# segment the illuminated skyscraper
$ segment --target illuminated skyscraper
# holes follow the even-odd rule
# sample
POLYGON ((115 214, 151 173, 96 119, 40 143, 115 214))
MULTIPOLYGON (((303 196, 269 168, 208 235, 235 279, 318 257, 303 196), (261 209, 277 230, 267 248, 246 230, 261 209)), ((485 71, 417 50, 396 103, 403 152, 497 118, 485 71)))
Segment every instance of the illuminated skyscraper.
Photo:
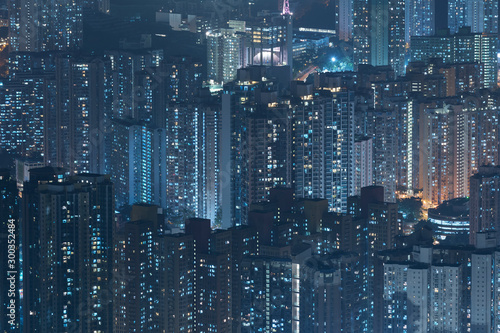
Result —
POLYGON ((396 75, 401 76, 405 74, 406 49, 405 40, 405 5, 404 1, 398 0, 385 1, 381 0, 376 0, 371 2, 371 40, 370 44, 371 50, 371 65, 378 66, 391 65, 396 75))
POLYGON ((498 240, 498 234, 500 227, 500 168, 491 166, 481 166, 477 174, 473 175, 470 179, 470 244, 476 244, 476 236, 478 232, 489 231, 496 230, 498 240))
POLYGON ((407 51, 405 41, 406 22, 405 19, 405 0, 391 0, 389 3, 389 13, 388 17, 389 25, 389 63, 393 69, 396 76, 403 76, 405 75, 407 51))
MULTIPOLYGON (((398 137, 397 112, 383 110, 368 112, 368 121, 367 132, 368 136, 372 138, 373 142, 373 177, 374 185, 384 186, 384 197, 386 202, 396 202, 397 175, 398 137)), ((369 183, 367 186, 373 185, 369 183)))
POLYGON ((44 159, 46 164, 65 168, 72 173, 87 172, 99 173, 105 171, 105 154, 107 143, 104 136, 105 124, 111 120, 104 105, 104 65, 102 61, 89 59, 78 59, 68 56, 56 57, 54 77, 46 78, 47 87, 44 91, 44 159))
POLYGON ((19 332, 20 328, 20 310, 21 300, 19 292, 20 281, 19 278, 21 270, 20 261, 20 225, 19 212, 20 200, 14 178, 10 176, 9 170, 4 169, 0 169, 0 247, 6 255, 0 259, 0 274, 4 277, 0 283, 0 304, 5 309, 0 324, 5 332, 19 332), (12 318, 8 315, 11 310, 15 311, 16 316, 12 318), (12 274, 8 274, 9 271, 18 273, 12 274))
POLYGON ((10 152, 19 156, 30 157, 38 157, 44 154, 44 133, 43 110, 43 100, 44 80, 42 77, 34 75, 27 75, 19 80, 13 80, 0 87, 1 94, 0 101, 0 149, 10 152))
POLYGON ((38 186, 44 184, 62 183, 65 178, 65 171, 59 168, 45 167, 30 170, 30 181, 24 184, 23 189, 24 189, 22 203, 22 232, 23 246, 22 250, 23 260, 23 300, 22 304, 23 310, 23 333, 34 332, 41 332, 40 328, 41 302, 39 297, 40 293, 41 283, 39 257, 41 249, 40 237, 41 227, 38 219, 41 209, 39 204, 40 194, 38 190, 38 186))
POLYGON ((373 139, 366 137, 360 137, 362 138, 357 138, 354 144, 354 162, 355 170, 351 172, 352 178, 351 190, 349 196, 360 195, 362 186, 363 187, 369 186, 373 185, 373 170, 374 166, 373 139))
POLYGON ((80 48, 83 43, 82 3, 78 0, 72 0, 68 1, 64 0, 45 1, 35 0, 8 0, 10 27, 9 25, 10 43, 13 51, 26 51, 33 52, 63 50, 72 50, 80 48))
POLYGON ((348 41, 352 39, 353 19, 353 2, 350 0, 338 0, 336 2, 337 6, 337 10, 336 15, 338 16, 337 21, 338 19, 338 24, 336 28, 338 37, 341 40, 348 41))
POLYGON ((370 58, 371 49, 370 38, 370 4, 369 0, 354 0, 352 5, 353 11, 352 17, 353 21, 352 37, 353 39, 353 61, 355 68, 361 64, 370 64, 370 58))
POLYGON ((24 332, 36 332, 55 331, 68 332, 75 329, 85 331, 108 331, 112 329, 111 303, 112 247, 114 224, 114 198, 113 185, 107 176, 88 174, 65 179, 60 170, 49 168, 32 169, 30 182, 25 186, 26 194, 23 198, 23 233, 24 287, 23 307, 25 312, 24 332))
MULTIPOLYGON (((81 295, 78 305, 81 309, 83 303, 87 314, 82 316, 80 326, 82 331, 112 330, 112 311, 113 251, 115 228, 115 196, 114 187, 108 175, 89 174, 78 174, 70 178, 70 182, 73 182, 76 189, 80 187, 82 191, 87 193, 88 207, 89 211, 84 211, 82 215, 88 215, 87 223, 80 226, 79 236, 81 237, 80 254, 76 252, 72 253, 80 260, 79 272, 80 288, 81 295)), ((70 251, 68 244, 62 244, 67 246, 67 250, 70 251)), ((60 249, 64 251, 64 247, 60 249)))
POLYGON ((318 198, 327 199, 329 204, 329 210, 344 214, 347 210, 347 199, 350 183, 350 172, 354 171, 354 158, 353 154, 354 144, 354 97, 352 92, 345 93, 337 93, 304 100, 294 108, 293 140, 294 154, 294 173, 295 189, 297 198, 318 198))
POLYGON ((147 51, 139 50, 137 51, 109 51, 105 53, 106 64, 107 84, 106 88, 110 89, 108 98, 112 103, 112 114, 114 119, 134 119, 140 121, 147 121, 150 119, 141 119, 142 112, 141 107, 145 104, 153 105, 152 94, 157 87, 166 79, 162 77, 154 77, 163 57, 163 52, 158 50, 147 51))
POLYGON ((132 205, 136 203, 142 203, 155 204, 161 207, 166 207, 166 151, 166 134, 164 129, 150 127, 141 123, 121 120, 115 120, 112 125, 113 131, 113 136, 111 160, 111 174, 116 187, 116 206, 120 208, 126 205, 132 205))
POLYGON ((194 328, 196 316, 195 291, 195 278, 196 274, 195 259, 195 247, 192 235, 178 234, 166 235, 159 240, 162 266, 160 278, 160 282, 162 294, 159 308, 163 308, 164 313, 162 326, 164 331, 169 332, 192 332, 194 328))
POLYGON ((389 64, 389 5, 387 1, 383 0, 374 0, 371 4, 371 60, 370 64, 374 66, 384 66, 389 64))
POLYGON ((376 268, 377 278, 382 287, 376 289, 375 299, 378 300, 376 311, 381 317, 382 327, 376 327, 382 332, 432 332, 436 331, 443 332, 451 331, 462 332, 469 326, 471 316, 463 315, 464 310, 470 311, 470 289, 465 287, 465 284, 471 285, 471 248, 454 251, 453 246, 436 252, 436 247, 428 246, 414 246, 412 251, 403 251, 399 250, 389 251, 384 251, 384 255, 377 256, 380 261, 376 268), (454 252, 452 259, 448 253, 454 252))
POLYGON ((326 333, 343 332, 361 332, 366 330, 366 326, 363 293, 362 268, 360 264, 361 257, 353 253, 338 252, 325 256, 313 256, 300 263, 300 294, 298 306, 299 310, 299 316, 294 316, 294 320, 298 317, 300 324, 300 332, 307 331, 318 333, 322 332, 326 333))
POLYGON ((405 2, 405 10, 406 18, 405 16, 406 29, 405 42, 410 44, 410 36, 429 36, 434 34, 435 30, 435 0, 411 0, 405 2))
POLYGON ((73 173, 83 172, 102 173, 106 171, 105 160, 110 148, 106 140, 106 130, 109 125, 111 108, 106 100, 105 80, 106 78, 104 62, 97 58, 77 57, 70 53, 47 52, 41 53, 22 52, 13 54, 10 61, 11 65, 10 79, 2 88, 4 92, 0 106, 0 147, 19 156, 42 159, 48 165, 63 167, 73 173))
POLYGON ((203 79, 206 73, 202 63, 191 58, 187 57, 174 57, 165 60, 160 67, 161 72, 164 74, 161 78, 166 80, 165 90, 166 88, 166 99, 171 102, 182 103, 192 103, 197 93, 201 90, 203 79))
POLYGON ((466 115, 462 112, 461 105, 445 105, 441 108, 434 108, 424 109, 420 115, 420 183, 423 188, 423 200, 425 204, 438 205, 447 200, 468 196, 468 171, 467 167, 468 155, 468 149, 466 133, 466 115))
POLYGON ((460 28, 467 26, 470 27, 473 33, 498 34, 498 0, 448 0, 448 27, 452 34, 458 32, 460 28))
MULTIPOLYGON (((114 319, 113 332, 130 332, 159 331, 163 323, 167 321, 163 311, 160 317, 161 308, 165 303, 159 301, 166 292, 159 292, 164 285, 160 285, 160 252, 155 221, 143 217, 136 220, 126 222, 119 235, 118 249, 115 253, 117 265, 116 270, 119 277, 114 294, 113 305, 114 319)), ((170 311, 166 312, 170 316, 170 311)))
MULTIPOLYGON (((205 238, 208 237, 208 251, 201 248, 197 248, 197 269, 196 273, 199 278, 196 282, 197 322, 197 332, 231 332, 232 326, 232 295, 233 271, 234 267, 232 261, 232 236, 230 230, 220 230, 210 234, 200 235, 205 238)), ((209 226, 210 220, 204 223, 209 226)))
POLYGON ((245 154, 245 158, 248 162, 248 203, 250 204, 266 200, 269 196, 271 188, 291 186, 292 182, 291 171, 291 144, 290 140, 291 126, 291 112, 288 105, 281 105, 274 107, 262 108, 249 116, 247 120, 248 135, 245 154))
POLYGON ((291 308, 292 306, 292 260, 289 258, 275 258, 256 256, 254 257, 245 258, 241 264, 242 270, 241 274, 242 306, 241 310, 242 316, 241 332, 253 332, 253 328, 258 327, 271 331, 278 332, 291 332, 292 316, 291 308))
POLYGON ((368 205, 368 240, 370 253, 373 254, 379 251, 396 248, 396 238, 401 232, 399 224, 398 207, 398 203, 380 202, 373 202, 368 205))
POLYGON ((468 168, 468 175, 471 176, 478 172, 481 167, 487 165, 500 165, 499 154, 499 133, 498 128, 500 120, 500 111, 491 98, 489 93, 484 96, 471 98, 470 95, 466 97, 463 104, 468 118, 468 128, 467 128, 469 152, 470 158, 468 168))
MULTIPOLYGON (((491 306, 492 303, 497 303, 500 296, 499 284, 500 282, 500 252, 494 248, 486 245, 485 247, 472 254, 471 263, 472 267, 471 272, 471 279, 472 283, 471 292, 471 332, 490 332, 500 329, 500 309, 496 306, 491 306)), ((481 249, 481 243, 475 246, 481 249)))
POLYGON ((221 189, 221 202, 231 204, 222 204, 222 226, 225 228, 247 224, 248 209, 247 188, 248 161, 244 159, 243 150, 247 135, 247 128, 245 125, 246 117, 252 113, 255 109, 253 96, 259 87, 257 83, 234 82, 227 85, 222 96, 222 100, 220 148, 220 172, 227 181, 221 189))
POLYGON ((233 29, 220 29, 218 30, 212 31, 207 34, 207 47, 208 57, 207 62, 208 66, 207 71, 207 76, 208 80, 213 80, 215 83, 222 84, 232 81, 236 78, 237 70, 243 66, 243 42, 244 34, 238 32, 233 29))
POLYGON ((182 225, 185 219, 191 217, 198 217, 210 219, 214 223, 218 222, 216 218, 220 205, 221 180, 219 171, 220 155, 220 110, 217 106, 201 105, 178 104, 167 107, 165 120, 166 136, 166 205, 171 219, 182 225))
POLYGON ((498 40, 497 35, 477 33, 471 33, 470 28, 461 28, 456 34, 451 35, 444 31, 440 31, 433 36, 411 37, 411 61, 427 61, 432 58, 439 58, 445 63, 477 63, 483 66, 481 76, 485 88, 491 88, 496 86, 497 82, 497 72, 498 62, 496 45, 498 40))

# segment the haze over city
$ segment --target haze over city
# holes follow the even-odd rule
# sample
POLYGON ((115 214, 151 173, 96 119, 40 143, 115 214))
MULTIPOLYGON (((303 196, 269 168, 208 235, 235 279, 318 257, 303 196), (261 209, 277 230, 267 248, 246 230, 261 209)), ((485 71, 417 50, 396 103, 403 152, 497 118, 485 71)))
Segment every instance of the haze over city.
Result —
POLYGON ((313 333, 367 332, 384 333, 500 333, 500 117, 498 0, 0 0, 0 332, 53 333, 244 333, 256 332, 313 333))

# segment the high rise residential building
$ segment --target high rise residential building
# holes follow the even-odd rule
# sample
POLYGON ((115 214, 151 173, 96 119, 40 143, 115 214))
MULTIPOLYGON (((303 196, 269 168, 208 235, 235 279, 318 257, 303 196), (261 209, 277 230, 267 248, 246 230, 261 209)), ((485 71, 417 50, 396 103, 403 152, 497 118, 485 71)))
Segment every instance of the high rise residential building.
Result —
POLYGON ((498 34, 498 1, 494 0, 480 0, 476 1, 472 0, 448 0, 448 27, 452 33, 457 33, 459 29, 466 26, 471 28, 473 33, 498 34))
POLYGON ((66 332, 76 329, 84 331, 108 331, 112 329, 111 295, 111 285, 113 253, 112 243, 114 230, 114 190, 108 176, 89 174, 82 174, 66 179, 60 169, 42 168, 32 170, 30 182, 25 185, 23 220, 23 260, 24 264, 23 287, 24 332, 40 332, 52 330, 66 332))
POLYGON ((232 29, 231 28, 215 30, 207 33, 207 79, 217 84, 223 84, 231 81, 236 78, 237 70, 243 66, 243 34, 232 29))
POLYGON ((351 188, 349 196, 361 195, 361 188, 373 185, 373 170, 374 166, 373 143, 373 139, 368 137, 359 137, 355 139, 354 148, 354 170, 351 174, 353 179, 351 188))
MULTIPOLYGON (((383 186, 385 201, 392 202, 396 202, 397 178, 398 137, 398 133, 397 112, 386 110, 376 110, 368 113, 367 135, 373 140, 373 177, 374 185, 383 186)), ((373 185, 369 183, 367 186, 373 185)))
POLYGON ((232 288, 231 292, 232 304, 232 326, 233 331, 243 330, 243 316, 242 316, 244 304, 244 293, 242 287, 242 283, 244 271, 244 258, 255 256, 259 253, 261 241, 255 229, 247 226, 240 226, 242 227, 231 228, 231 233, 232 237, 231 241, 232 261, 232 288))
POLYGON ((167 107, 165 117, 166 139, 166 206, 172 219, 178 219, 177 223, 182 224, 186 218, 193 216, 211 219, 215 225, 218 211, 220 207, 220 200, 221 180, 219 170, 220 164, 220 108, 201 104, 178 104, 167 107))
POLYGON ((473 175, 470 179, 470 243, 476 245, 476 236, 478 232, 489 231, 494 230, 498 232, 500 225, 500 217, 499 213, 500 207, 500 195, 499 191, 500 185, 500 168, 497 166, 481 166, 477 174, 473 175))
POLYGON ((259 85, 255 83, 234 82, 226 86, 226 88, 222 96, 222 100, 220 148, 220 170, 221 174, 226 180, 221 189, 221 198, 222 202, 231 202, 229 205, 224 204, 221 211, 222 219, 222 226, 225 228, 247 224, 248 208, 246 179, 248 170, 246 161, 243 154, 243 148, 247 137, 245 123, 246 117, 254 111, 253 101, 254 102, 253 96, 259 85))
POLYGON ((368 240, 370 253, 375 253, 379 251, 396 248, 396 237, 402 233, 398 211, 398 204, 386 202, 373 202, 368 205, 368 240))
POLYGON ((163 306, 163 312, 165 315, 161 317, 163 321, 162 328, 167 332, 191 332, 195 329, 196 315, 195 310, 196 306, 195 301, 195 244, 191 235, 179 234, 166 235, 160 239, 159 243, 161 247, 161 261, 162 265, 160 281, 162 297, 160 301, 163 306))
POLYGON ((189 57, 174 57, 166 59, 161 65, 160 68, 162 74, 161 79, 167 81, 165 86, 166 92, 165 98, 170 102, 181 103, 193 103, 196 96, 202 88, 202 83, 206 73, 202 63, 189 57))
POLYGON ((347 199, 351 179, 348 171, 354 171, 354 158, 353 154, 354 144, 354 94, 350 92, 343 92, 330 95, 319 96, 309 100, 305 99, 295 107, 293 130, 294 176, 296 198, 320 198, 327 199, 329 204, 329 211, 340 212, 347 212, 347 199))
POLYGON ((462 28, 455 34, 451 35, 445 31, 438 31, 434 36, 417 36, 411 38, 411 61, 422 61, 426 62, 433 58, 441 59, 445 63, 479 63, 482 67, 481 74, 482 82, 485 88, 491 88, 496 86, 497 78, 497 60, 496 53, 497 37, 491 34, 475 33, 471 32, 470 28, 462 28))
MULTIPOLYGON (((129 221, 125 223, 117 238, 117 249, 115 253, 115 269, 119 274, 114 286, 113 301, 113 332, 121 332, 160 331, 164 320, 168 323, 170 318, 161 316, 162 306, 169 306, 160 298, 167 293, 160 289, 165 287, 160 284, 160 260, 157 227, 154 221, 143 216, 139 216, 137 220, 129 221)), ((172 311, 166 311, 162 314, 170 314, 172 311)), ((176 297, 172 293, 169 297, 176 297)))
MULTIPOLYGON (((471 292, 471 331, 484 332, 490 332, 498 329, 500 325, 498 301, 500 294, 498 290, 500 273, 500 252, 496 249, 481 249, 472 254, 471 263, 472 267, 471 272, 471 279, 472 283, 471 292)), ((478 247, 482 245, 478 244, 478 247)))
POLYGON ((352 39, 353 27, 353 2, 349 0, 337 0, 336 3, 337 9, 336 13, 338 17, 338 24, 336 28, 339 40, 348 41, 352 39))
POLYGON ((414 179, 418 179, 418 134, 417 127, 418 113, 413 109, 418 105, 415 100, 402 97, 386 98, 383 104, 384 108, 392 111, 387 115, 395 115, 397 128, 396 171, 396 186, 395 190, 400 193, 412 194, 414 189, 418 188, 414 179))
POLYGON ((481 166, 490 165, 499 165, 499 150, 498 129, 500 117, 500 111, 496 105, 490 99, 489 93, 487 96, 466 96, 464 100, 464 110, 468 118, 468 129, 467 127, 469 153, 468 170, 468 175, 471 176, 479 171, 481 166))
POLYGON ((53 52, 35 53, 22 52, 11 55, 11 65, 10 80, 3 86, 4 92, 0 108, 1 125, 0 130, 1 143, 2 148, 18 156, 41 159, 47 164, 67 168, 71 173, 85 172, 102 173, 106 171, 105 159, 109 157, 110 148, 106 137, 111 115, 105 88, 106 75, 103 61, 98 58, 77 56, 73 54, 53 52))
POLYGON ((54 79, 47 78, 47 87, 43 94, 44 104, 44 159, 46 164, 66 168, 72 173, 85 172, 105 172, 105 154, 106 150, 105 129, 105 124, 110 121, 110 115, 106 113, 104 92, 104 65, 102 61, 89 59, 77 59, 71 56, 56 57, 54 79))
POLYGON ((43 100, 44 82, 43 78, 35 76, 27 76, 22 79, 8 82, 1 87, 0 114, 0 148, 18 156, 29 157, 39 157, 43 155, 44 144, 43 100))
POLYGON ((265 200, 269 197, 271 188, 291 186, 292 182, 291 149, 291 111, 289 106, 285 104, 275 107, 262 108, 249 116, 247 122, 248 134, 245 157, 248 161, 248 203, 250 204, 265 200))
POLYGON ((133 206, 130 215, 130 221, 124 223, 117 233, 114 258, 115 263, 114 296, 113 308, 115 324, 114 331, 120 332, 128 332, 149 327, 153 330, 168 331, 232 332, 232 326, 239 330, 242 300, 241 285, 241 274, 245 256, 256 256, 259 242, 255 231, 247 226, 212 232, 209 220, 196 218, 186 220, 185 233, 171 233, 167 219, 168 215, 158 206, 141 204, 133 206))
POLYGON ((165 128, 152 127, 143 123, 116 119, 112 125, 113 135, 111 159, 111 177, 116 186, 116 207, 121 207, 138 203, 155 204, 166 208, 167 164, 166 132, 165 128))
MULTIPOLYGON (((200 250, 197 254, 197 269, 196 274, 201 278, 196 281, 197 323, 197 332, 208 332, 212 331, 223 332, 230 332, 232 328, 233 313, 232 312, 232 285, 233 281, 232 248, 232 236, 229 230, 220 230, 209 236, 208 242, 208 251, 200 250)), ((210 221, 206 222, 209 226, 210 221)))
POLYGON ((397 77, 405 75, 406 56, 405 31, 406 27, 405 18, 405 2, 397 0, 386 1, 376 0, 371 2, 371 31, 370 29, 371 39, 370 43, 371 49, 371 65, 380 66, 391 65, 397 77))
POLYGON ((23 258, 22 266, 23 270, 23 299, 22 303, 23 319, 23 332, 40 332, 41 301, 39 297, 41 290, 41 276, 39 258, 41 251, 40 229, 41 227, 39 223, 40 207, 38 203, 40 200, 40 194, 38 190, 39 185, 55 183, 62 183, 65 178, 65 173, 64 169, 49 167, 30 169, 30 181, 24 184, 24 189, 22 201, 22 223, 21 230, 23 242, 22 254, 23 258))
POLYGON ((428 275, 428 267, 416 265, 400 264, 395 263, 384 265, 385 274, 387 278, 384 282, 384 305, 388 309, 386 314, 384 314, 384 331, 395 332, 408 328, 410 332, 426 332, 428 327, 427 318, 427 307, 428 299, 427 295, 428 275), (410 308, 416 310, 408 311, 408 317, 395 314, 402 310, 405 305, 410 308))
POLYGON ((20 332, 20 317, 21 296, 19 292, 20 288, 20 274, 22 270, 20 264, 20 225, 19 212, 20 200, 15 180, 7 169, 0 169, 0 247, 5 255, 0 260, 0 274, 4 277, 0 283, 1 292, 0 295, 0 303, 3 307, 3 317, 0 322, 2 327, 5 332, 20 332))
POLYGON ((69 1, 58 1, 45 2, 37 0, 22 1, 20 0, 13 0, 8 2, 9 8, 9 37, 12 50, 33 52, 63 50, 72 50, 80 48, 83 42, 82 2, 75 0, 69 1))
POLYGON ((371 45, 371 59, 370 64, 374 66, 385 66, 389 64, 389 4, 387 1, 379 0, 371 1, 371 45))
POLYGON ((384 301, 387 313, 384 317, 384 331, 391 332, 401 331, 406 327, 411 327, 411 332, 420 332, 428 330, 430 325, 441 331, 447 331, 451 330, 458 331, 462 329, 461 311, 462 301, 461 292, 462 271, 460 266, 450 265, 433 265, 429 267, 416 265, 392 264, 384 265, 386 278, 384 285, 384 301), (425 312, 421 307, 426 308, 429 316, 430 323, 424 320, 425 312), (408 311, 408 315, 403 315, 405 308, 416 309, 412 312, 408 311), (427 304, 436 304, 427 308, 427 304), (430 289, 423 287, 430 284, 430 289), (429 303, 420 301, 427 299, 429 303), (405 285, 410 286, 405 289, 405 285), (431 290, 430 295, 427 290, 431 290))
MULTIPOLYGON (((76 175, 70 178, 70 182, 74 183, 75 188, 81 187, 81 190, 88 193, 88 212, 84 210, 83 215, 89 215, 87 224, 80 225, 81 230, 79 236, 83 238, 80 247, 82 254, 76 254, 82 262, 79 267, 80 293, 79 306, 86 304, 85 310, 89 317, 81 319, 80 327, 82 331, 112 330, 112 311, 113 251, 115 228, 115 196, 114 187, 108 175, 102 175, 86 173, 76 175)), ((68 246, 68 252, 70 244, 63 244, 68 246)))
POLYGON ((405 2, 405 21, 406 25, 405 42, 410 44, 410 36, 430 36, 434 34, 435 30, 435 22, 436 18, 435 7, 435 0, 413 0, 405 2))
POLYGON ((241 264, 241 283, 242 303, 241 309, 242 323, 241 332, 251 332, 257 327, 278 332, 291 332, 292 320, 292 312, 290 311, 292 306, 292 260, 289 258, 274 258, 256 256, 245 258, 241 264))
MULTIPOLYGON (((210 220, 193 218, 186 220, 186 236, 190 236, 194 241, 194 259, 195 263, 194 270, 194 323, 196 331, 205 332, 211 332, 215 330, 219 332, 226 332, 239 331, 241 327, 241 312, 245 302, 240 283, 246 257, 257 255, 259 246, 259 242, 256 231, 251 228, 244 226, 211 232, 210 220)), ((185 289, 191 285, 183 283, 185 289)), ((188 297, 185 293, 182 297, 188 297)))
POLYGON ((423 109, 420 114, 420 183, 423 188, 423 200, 425 204, 434 206, 451 199, 468 196, 468 148, 466 134, 467 118, 460 105, 446 105, 442 107, 423 109))
POLYGON ((53 56, 27 52, 11 53, 9 60, 9 79, 5 81, 2 87, 2 98, 0 104, 0 148, 21 157, 41 158, 44 154, 44 120, 45 98, 48 80, 53 77, 55 65, 53 56))
POLYGON ((352 16, 353 24, 352 32, 353 44, 353 62, 356 70, 358 65, 370 64, 371 55, 370 32, 371 27, 370 22, 370 2, 367 0, 353 0, 352 7, 353 12, 352 16))
POLYGON ((454 252, 451 247, 433 253, 434 248, 430 246, 414 246, 413 249, 385 251, 378 256, 379 262, 376 267, 376 274, 382 287, 376 289, 375 299, 377 300, 376 316, 381 315, 381 325, 376 328, 384 332, 396 332, 405 331, 409 332, 458 331, 465 331, 470 317, 463 312, 470 311, 470 294, 466 285, 470 285, 470 264, 472 249, 457 250, 451 257, 446 251, 454 252))
POLYGON ((471 246, 465 247, 421 245, 379 253, 376 269, 377 279, 383 287, 376 290, 375 298, 379 301, 374 313, 381 316, 381 326, 377 326, 377 330, 385 332, 399 332, 403 330, 410 332, 459 331, 490 332, 499 325, 498 308, 490 304, 498 302, 499 254, 493 234, 478 233, 478 242, 476 247, 471 246))
MULTIPOLYGON (((129 219, 118 224, 115 235, 113 259, 113 282, 112 286, 113 326, 113 331, 121 333, 145 330, 161 331, 169 325, 176 325, 171 320, 173 306, 167 307, 166 300, 171 297, 185 304, 186 299, 181 300, 176 293, 167 295, 165 275, 179 273, 179 277, 185 272, 173 271, 166 272, 166 258, 171 259, 172 252, 167 253, 166 249, 173 250, 166 243, 162 243, 162 236, 166 232, 164 211, 161 207, 147 204, 138 204, 131 207, 129 219), (162 317, 160 313, 167 315, 162 317)), ((180 246, 185 245, 184 249, 178 248, 179 253, 187 254, 185 250, 190 248, 189 244, 180 244, 180 246)), ((175 266, 175 262, 169 261, 167 265, 171 269, 175 266)), ((186 261, 186 265, 195 265, 192 261, 186 261)), ((180 317, 179 323, 185 323, 180 317)), ((194 274, 193 270, 186 272, 194 274)))
POLYGON ((467 0, 453 0, 447 2, 448 10, 447 12, 448 16, 448 27, 451 33, 455 33, 458 32, 459 28, 464 26, 468 26, 467 18, 468 16, 467 9, 467 0))
POLYGON ((388 26, 389 33, 388 35, 389 39, 388 43, 389 51, 388 58, 389 56, 389 64, 393 69, 396 76, 404 76, 406 72, 407 51, 406 42, 406 28, 407 23, 405 19, 405 0, 391 0, 389 3, 388 26))
POLYGON ((346 253, 339 252, 326 256, 312 256, 299 263, 300 271, 300 303, 296 304, 299 309, 299 313, 297 317, 299 323, 300 331, 325 332, 354 331, 360 332, 366 330, 365 312, 363 294, 363 271, 360 262, 361 257, 353 253, 346 253))
MULTIPOLYGON (((155 90, 161 88, 161 84, 165 82, 165 79, 161 77, 162 73, 157 73, 157 69, 160 65, 163 58, 163 51, 159 50, 155 50, 147 51, 143 50, 131 51, 132 50, 124 51, 107 51, 104 56, 106 65, 107 80, 108 100, 112 102, 111 106, 113 119, 133 119, 143 121, 150 121, 142 116, 140 110, 141 105, 154 103, 153 99, 156 97, 155 90)), ((157 108, 161 109, 161 105, 157 108)))

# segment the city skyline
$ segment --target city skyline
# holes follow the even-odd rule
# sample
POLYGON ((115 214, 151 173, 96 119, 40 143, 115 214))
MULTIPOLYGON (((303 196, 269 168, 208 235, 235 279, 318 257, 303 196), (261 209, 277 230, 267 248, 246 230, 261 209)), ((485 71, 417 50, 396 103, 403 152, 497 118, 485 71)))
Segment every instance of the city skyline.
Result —
POLYGON ((272 0, 64 0, 0 0, 0 332, 127 333, 131 332, 186 333, 306 332, 321 333, 360 332, 391 333, 456 332, 487 333, 500 332, 500 102, 498 0, 272 0))

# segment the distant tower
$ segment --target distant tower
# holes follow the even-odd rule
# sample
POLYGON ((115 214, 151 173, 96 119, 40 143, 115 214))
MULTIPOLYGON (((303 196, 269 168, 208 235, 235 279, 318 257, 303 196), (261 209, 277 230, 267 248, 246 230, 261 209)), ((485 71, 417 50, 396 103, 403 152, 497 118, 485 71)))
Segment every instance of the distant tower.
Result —
POLYGON ((289 4, 289 0, 285 0, 283 1, 283 5, 282 14, 285 15, 291 15, 289 4))
POLYGON ((286 64, 291 67, 290 68, 290 72, 294 71, 293 70, 293 56, 292 58, 293 50, 293 45, 292 41, 293 37, 293 25, 292 14, 290 10, 289 0, 283 0, 283 7, 282 14, 286 19, 286 50, 287 54, 286 58, 287 62, 286 64))

